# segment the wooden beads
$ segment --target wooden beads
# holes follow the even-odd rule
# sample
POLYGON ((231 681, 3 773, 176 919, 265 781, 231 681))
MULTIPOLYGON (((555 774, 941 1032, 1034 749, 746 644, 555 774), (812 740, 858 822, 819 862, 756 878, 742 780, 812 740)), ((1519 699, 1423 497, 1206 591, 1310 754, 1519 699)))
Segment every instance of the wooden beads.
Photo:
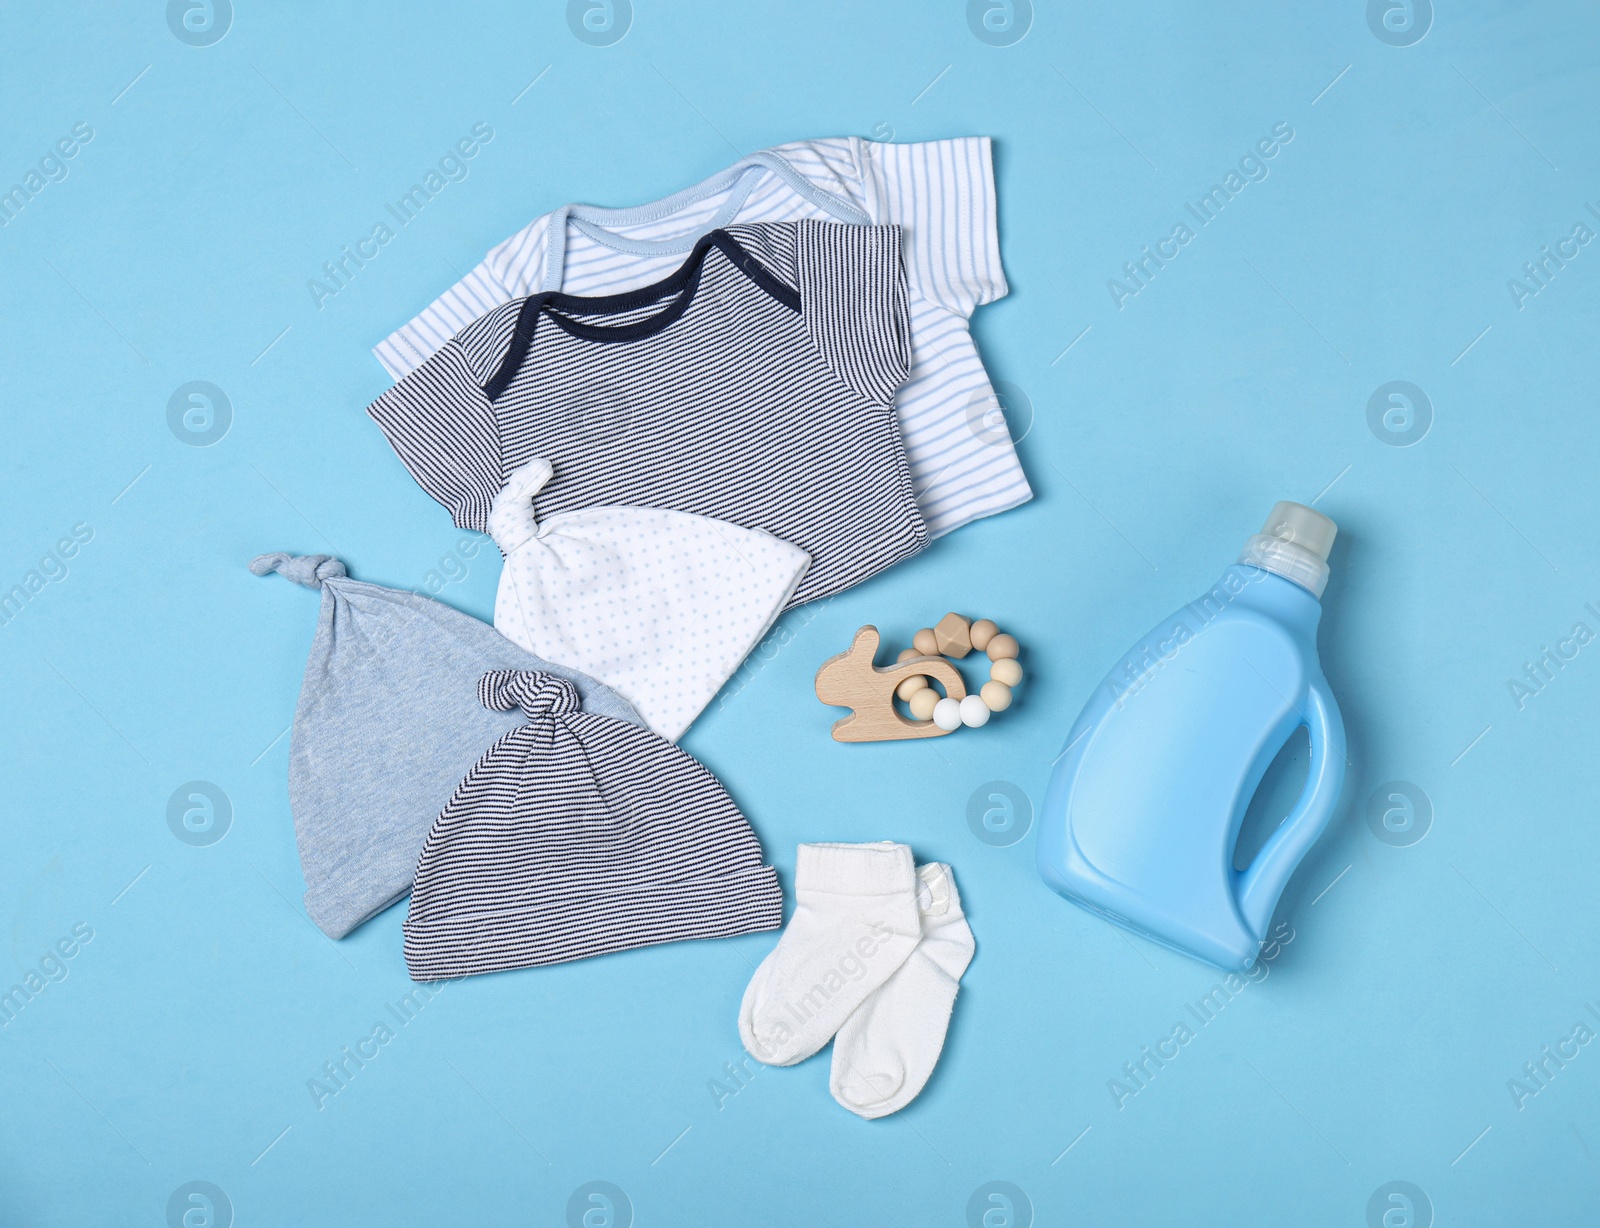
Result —
MULTIPOLYGON (((1013 688, 1022 680, 1022 670, 1016 659, 1021 649, 1015 637, 1002 632, 991 619, 971 621, 951 611, 933 627, 921 629, 913 639, 919 650, 931 636, 942 656, 962 658, 974 650, 984 652, 990 660, 990 678, 977 693, 941 709, 941 704, 934 704, 932 718, 941 729, 954 730, 956 721, 969 727, 980 727, 988 722, 992 713, 1006 710, 1013 702, 1013 688)), ((918 688, 910 687, 912 694, 916 694, 918 688)), ((902 689, 901 698, 908 698, 902 689)))
POLYGON ((818 673, 818 698, 854 708, 856 714, 835 724, 836 740, 869 741, 925 736, 941 736, 963 726, 981 728, 995 713, 1007 710, 1014 701, 1013 689, 1023 680, 1018 641, 987 618, 972 621, 952 611, 932 626, 917 630, 911 647, 899 652, 896 666, 884 671, 871 667, 871 658, 878 642, 875 629, 863 628, 850 652, 831 659, 818 673), (975 694, 968 695, 945 658, 961 659, 975 651, 985 653, 990 662, 988 679, 975 694), (896 698, 908 706, 913 720, 907 721, 895 707, 896 698), (888 712, 876 710, 879 693, 887 700, 888 712), (933 685, 936 680, 944 690, 943 696, 933 685))
POLYGON ((989 641, 985 651, 991 661, 997 661, 1005 659, 1015 659, 1020 651, 1020 647, 1017 640, 1009 634, 999 633, 992 637, 989 641))
POLYGON ((982 701, 992 713, 1003 711, 1011 705, 1013 697, 1011 688, 1003 682, 992 680, 980 687, 979 695, 982 701))
POLYGON ((916 692, 925 689, 929 689, 929 684, 925 676, 919 675, 912 675, 900 683, 896 690, 897 697, 902 700, 909 701, 916 692))
POLYGON ((933 628, 938 654, 958 659, 963 658, 972 650, 973 646, 970 636, 970 626, 967 620, 958 614, 952 612, 943 617, 933 628))

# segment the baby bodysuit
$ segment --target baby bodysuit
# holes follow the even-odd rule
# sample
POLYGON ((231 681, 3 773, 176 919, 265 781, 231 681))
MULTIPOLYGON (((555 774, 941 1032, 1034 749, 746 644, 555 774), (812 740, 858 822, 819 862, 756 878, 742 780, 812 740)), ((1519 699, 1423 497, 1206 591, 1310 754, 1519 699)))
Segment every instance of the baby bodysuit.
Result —
POLYGON ((836 593, 921 550, 929 536, 916 502, 893 401, 909 364, 907 303, 898 228, 807 222, 732 226, 703 236, 676 274, 635 292, 588 298, 551 291, 508 303, 475 321, 368 409, 419 483, 465 528, 486 531, 493 502, 512 472, 536 456, 550 462, 554 477, 537 493, 537 519, 586 508, 619 505, 663 508, 726 520, 793 544, 812 558, 789 606, 836 593))
POLYGON ((420 314, 376 346, 373 352, 397 380, 410 373, 477 318, 506 302, 543 291, 604 295, 641 286, 670 274, 704 233, 731 224, 815 219, 859 225, 899 224, 908 279, 912 368, 895 401, 918 502, 933 537, 1025 502, 1032 494, 968 327, 973 310, 1008 293, 999 253, 995 186, 989 137, 968 137, 912 144, 894 144, 844 138, 795 142, 754 154, 706 181, 662 201, 628 210, 572 205, 540 217, 492 250, 477 267, 420 314))

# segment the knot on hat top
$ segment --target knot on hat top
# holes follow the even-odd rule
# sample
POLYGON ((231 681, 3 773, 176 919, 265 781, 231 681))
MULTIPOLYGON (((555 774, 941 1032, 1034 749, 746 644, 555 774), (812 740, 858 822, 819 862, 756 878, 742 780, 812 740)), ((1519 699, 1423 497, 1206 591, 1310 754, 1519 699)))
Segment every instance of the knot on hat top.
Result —
POLYGON ((346 566, 339 559, 323 554, 295 556, 282 552, 259 555, 248 566, 254 575, 263 576, 275 570, 293 582, 312 588, 320 588, 325 580, 347 576, 346 566))
POLYGON ((533 499, 553 475, 553 467, 544 458, 534 458, 513 471, 505 485, 495 497, 488 521, 488 531, 503 554, 508 556, 537 535, 540 529, 533 508, 533 499))
POLYGON ((479 698, 486 708, 507 712, 519 706, 529 720, 551 719, 579 711, 581 701, 573 683, 552 674, 528 670, 494 670, 483 674, 478 683, 479 698))

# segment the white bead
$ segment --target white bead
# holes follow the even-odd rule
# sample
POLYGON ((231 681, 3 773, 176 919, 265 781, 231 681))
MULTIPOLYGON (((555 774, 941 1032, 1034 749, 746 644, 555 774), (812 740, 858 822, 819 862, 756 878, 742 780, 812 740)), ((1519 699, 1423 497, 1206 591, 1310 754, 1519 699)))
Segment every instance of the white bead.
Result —
POLYGON ((932 718, 934 722, 941 730, 952 731, 959 727, 963 722, 962 702, 948 697, 939 700, 933 709, 932 718))
POLYGON ((991 712, 979 695, 969 695, 960 701, 958 712, 960 722, 970 727, 976 728, 984 725, 989 721, 991 712))

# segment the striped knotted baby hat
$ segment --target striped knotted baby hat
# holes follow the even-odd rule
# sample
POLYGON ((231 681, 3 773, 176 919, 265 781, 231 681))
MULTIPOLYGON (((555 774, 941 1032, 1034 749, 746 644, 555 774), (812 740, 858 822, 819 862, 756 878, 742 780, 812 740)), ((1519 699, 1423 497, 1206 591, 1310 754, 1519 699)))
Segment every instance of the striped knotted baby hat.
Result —
POLYGON ((484 707, 501 712, 521 708, 527 722, 501 737, 467 774, 432 826, 417 867, 403 941, 408 970, 418 982, 550 964, 672 941, 730 936, 779 928, 782 918, 782 891, 745 817, 713 775, 693 758, 647 729, 581 710, 572 683, 543 672, 498 670, 483 674, 477 692, 484 707))

